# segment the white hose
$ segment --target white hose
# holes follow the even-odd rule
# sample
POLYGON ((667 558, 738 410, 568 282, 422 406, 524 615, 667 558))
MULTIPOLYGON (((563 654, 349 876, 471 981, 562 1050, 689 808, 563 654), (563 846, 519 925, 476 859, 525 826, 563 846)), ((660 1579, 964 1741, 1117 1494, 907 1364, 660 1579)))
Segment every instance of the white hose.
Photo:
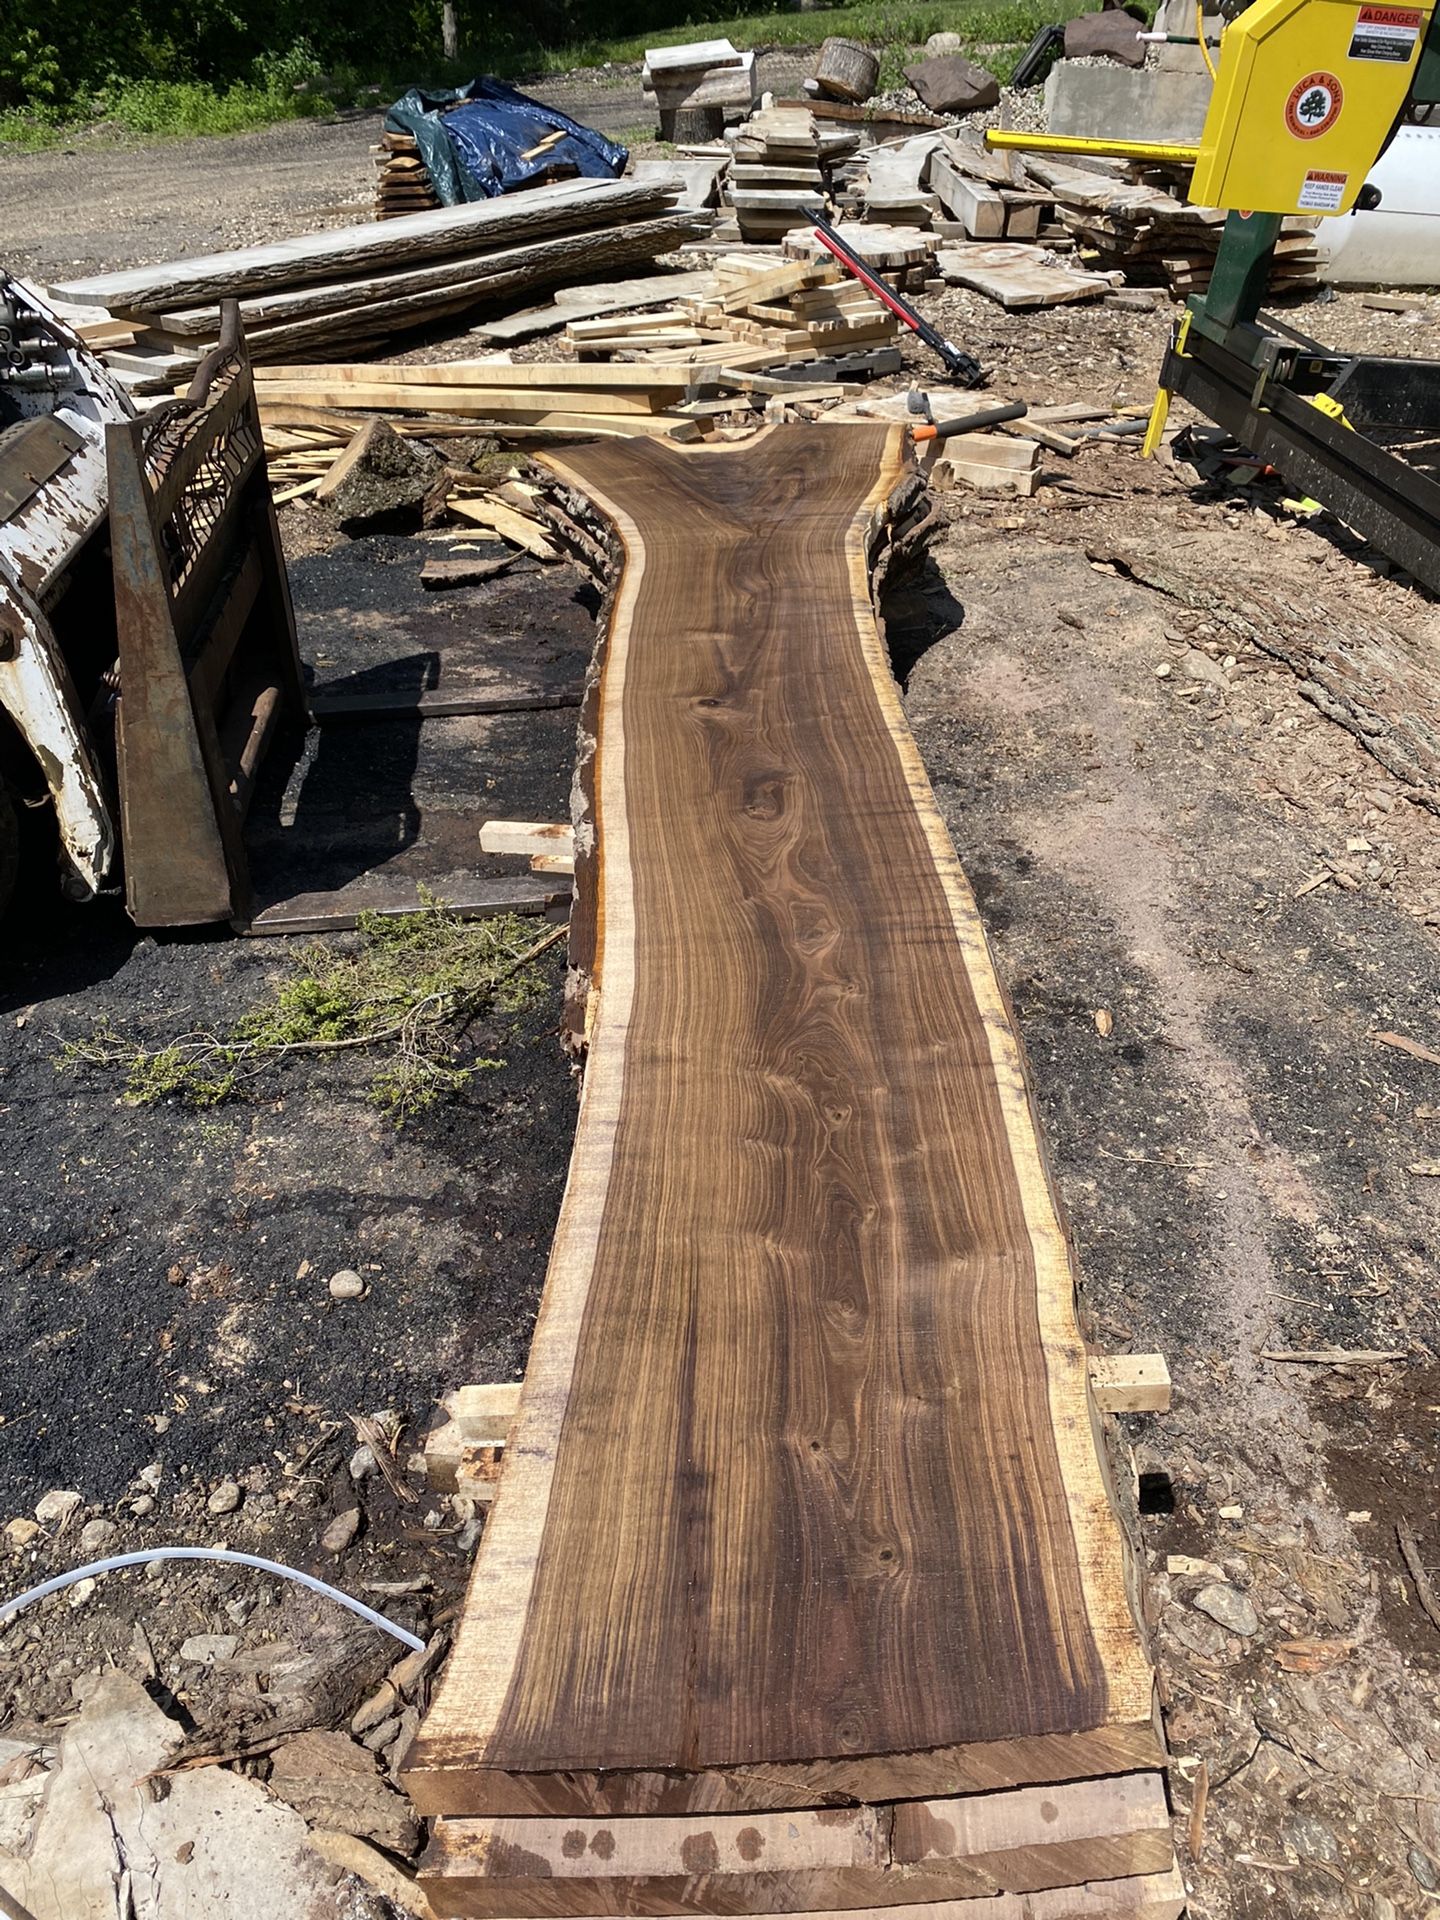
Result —
POLYGON ((416 1651, 424 1651, 425 1642, 360 1601, 316 1577, 262 1557, 221 1548, 166 1546, 140 1552, 122 1554, 79 1566, 34 1587, 0 1604, 0 1626, 6 1623, 25 1608, 84 1579, 129 1566, 144 1565, 157 1560, 208 1560, 248 1566, 294 1581, 316 1593, 333 1600, 416 1651))

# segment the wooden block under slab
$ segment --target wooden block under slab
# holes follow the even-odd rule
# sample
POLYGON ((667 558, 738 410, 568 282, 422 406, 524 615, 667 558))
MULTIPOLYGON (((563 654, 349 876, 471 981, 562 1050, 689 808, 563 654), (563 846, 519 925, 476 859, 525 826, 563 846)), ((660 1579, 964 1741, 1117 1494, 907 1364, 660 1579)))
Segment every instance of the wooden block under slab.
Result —
POLYGON ((486 853, 530 856, 568 852, 573 861, 574 845, 574 829, 569 823, 544 823, 492 820, 484 823, 480 830, 480 849, 486 853))
POLYGON ((932 489, 943 492, 964 485, 980 491, 1013 493, 1025 496, 1033 495, 1038 485, 1039 446, 1034 440, 1000 434, 970 433, 941 443, 927 475, 932 489))
MULTIPOLYGON (((1165 1872, 1089 1882, 1070 1887, 1019 1894, 1003 1893, 962 1901, 924 1902, 897 1907, 815 1910, 793 1916, 791 1920, 1182 1920, 1187 1893, 1178 1867, 1165 1872)), ((428 1911, 438 1916, 461 1916, 470 1912, 461 1893, 453 1891, 445 1881, 431 1879, 425 1883, 429 1901, 428 1911)))
POLYGON ((1123 1354, 1106 1356, 1092 1355, 1090 1362, 1090 1378, 1093 1397, 1101 1411, 1113 1413, 1168 1412, 1171 1406, 1172 1386, 1165 1356, 1160 1354, 1123 1354))
POLYGON ((893 1810, 890 1869, 912 1883, 928 1876, 959 1894, 956 1876, 961 1867, 989 1881, 983 1891, 1028 1892, 1091 1880, 1165 1870, 1173 1861, 1168 1805, 1161 1775, 1147 1772, 991 1794, 899 1803, 893 1810))
POLYGON ((484 1819, 446 1818, 437 1822, 422 1867, 422 1881, 444 1911, 485 1917, 619 1914, 744 1914, 923 1906, 929 1902, 977 1899, 1164 1873, 1174 1866, 1170 1819, 1162 1778, 1152 1771, 1051 1786, 890 1805, 725 1815, 484 1819))
POLYGON ((519 1403, 520 1382, 462 1387, 440 1398, 441 1418, 426 1436, 422 1453, 427 1485, 435 1492, 463 1492, 483 1501, 492 1497, 501 1454, 519 1403))

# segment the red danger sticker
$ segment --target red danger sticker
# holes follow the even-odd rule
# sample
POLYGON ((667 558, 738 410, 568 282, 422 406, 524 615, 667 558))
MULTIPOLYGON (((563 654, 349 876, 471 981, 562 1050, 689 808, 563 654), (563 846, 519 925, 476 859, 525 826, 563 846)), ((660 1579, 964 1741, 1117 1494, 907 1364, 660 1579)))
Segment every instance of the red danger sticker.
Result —
POLYGON ((1333 74, 1322 70, 1308 74, 1292 88, 1285 107, 1285 123, 1293 136, 1303 139, 1317 138, 1330 130, 1339 118, 1343 102, 1343 89, 1338 78, 1333 74))
POLYGON ((1348 54, 1348 58, 1402 64, 1408 63, 1415 51, 1423 25, 1424 17, 1421 11, 1406 8, 1366 5, 1359 8, 1348 54))

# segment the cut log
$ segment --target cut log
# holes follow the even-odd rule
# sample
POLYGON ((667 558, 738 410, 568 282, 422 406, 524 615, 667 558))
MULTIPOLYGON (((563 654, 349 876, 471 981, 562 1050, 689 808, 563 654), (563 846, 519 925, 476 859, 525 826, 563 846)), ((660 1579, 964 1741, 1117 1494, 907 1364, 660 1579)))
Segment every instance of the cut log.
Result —
POLYGON ((880 60, 871 49, 859 42, 838 36, 830 36, 822 44, 814 75, 823 92, 846 102, 861 103, 869 99, 876 89, 880 72, 880 60))
POLYGON ((930 513, 898 427, 784 427, 694 454, 657 443, 592 445, 549 457, 566 548, 595 567, 613 595, 581 760, 570 1019, 587 1058, 578 1133, 516 1425, 446 1677, 409 1759, 406 1784, 425 1813, 681 1814, 927 1798, 1155 1768, 1151 1673, 1131 1609, 1125 1547, 1096 1445, 1068 1248, 1046 1175, 1020 1053, 977 915, 906 727, 871 596, 922 535, 930 513))

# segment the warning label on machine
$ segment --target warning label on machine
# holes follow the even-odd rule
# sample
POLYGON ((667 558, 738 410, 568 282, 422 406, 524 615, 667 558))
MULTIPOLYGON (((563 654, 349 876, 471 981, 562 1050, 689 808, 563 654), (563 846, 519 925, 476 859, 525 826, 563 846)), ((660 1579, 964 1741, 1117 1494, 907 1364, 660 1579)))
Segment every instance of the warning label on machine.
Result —
POLYGON ((1359 7, 1349 51, 1349 58, 1404 64, 1411 59, 1421 32, 1424 16, 1420 10, 1370 5, 1359 7))
POLYGON ((1297 201, 1299 211, 1339 212, 1343 204, 1343 198, 1348 179, 1348 173, 1311 170, 1305 176, 1297 201))

